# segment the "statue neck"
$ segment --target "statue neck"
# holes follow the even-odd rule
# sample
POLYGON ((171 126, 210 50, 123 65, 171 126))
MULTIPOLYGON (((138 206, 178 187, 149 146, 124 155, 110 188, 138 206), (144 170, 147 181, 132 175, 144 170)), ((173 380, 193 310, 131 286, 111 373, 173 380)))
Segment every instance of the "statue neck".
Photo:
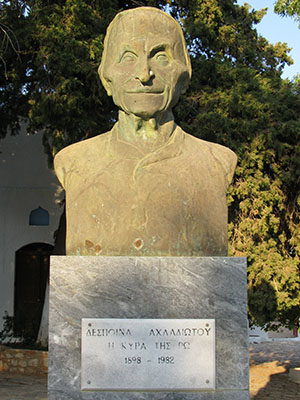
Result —
POLYGON ((165 144, 169 139, 175 128, 174 118, 172 112, 165 113, 156 118, 152 118, 148 120, 143 119, 132 114, 127 114, 123 111, 119 111, 118 134, 119 139, 128 142, 137 147, 146 154, 154 151, 165 144))

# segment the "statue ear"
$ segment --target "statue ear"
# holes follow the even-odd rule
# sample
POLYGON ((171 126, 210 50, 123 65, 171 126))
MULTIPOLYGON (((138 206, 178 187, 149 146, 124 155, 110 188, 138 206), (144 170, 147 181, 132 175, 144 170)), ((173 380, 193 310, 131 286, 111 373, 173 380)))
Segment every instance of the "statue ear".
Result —
POLYGON ((102 62, 99 66, 98 71, 99 76, 103 86, 105 89, 108 95, 108 96, 112 96, 111 83, 109 80, 104 77, 103 73, 103 69, 102 62))
POLYGON ((187 90, 190 83, 190 76, 187 70, 182 76, 181 79, 181 94, 184 94, 187 90))
POLYGON ((101 79, 101 81, 108 95, 108 96, 112 96, 111 84, 110 81, 109 81, 102 77, 100 77, 101 79))

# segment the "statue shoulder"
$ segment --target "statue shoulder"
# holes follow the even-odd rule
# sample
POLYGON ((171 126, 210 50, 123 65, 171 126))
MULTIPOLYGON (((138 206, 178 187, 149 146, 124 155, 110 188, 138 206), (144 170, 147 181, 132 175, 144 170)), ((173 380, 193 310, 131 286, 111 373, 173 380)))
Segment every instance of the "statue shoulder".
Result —
POLYGON ((79 164, 84 164, 87 159, 89 154, 97 149, 101 148, 104 144, 107 138, 107 135, 111 132, 106 132, 95 137, 79 142, 70 145, 64 148, 55 155, 54 162, 54 169, 57 176, 59 180, 63 187, 65 187, 65 183, 66 177, 73 169, 81 165, 79 164))
POLYGON ((219 168, 221 168, 224 173, 225 178, 228 186, 231 183, 237 163, 237 156, 233 151, 226 147, 222 145, 216 143, 210 142, 188 135, 193 142, 193 146, 196 152, 199 147, 209 154, 212 159, 212 162, 216 162, 219 168))
POLYGON ((223 169, 224 170, 228 186, 231 182, 236 168, 237 162, 237 155, 230 149, 224 146, 218 144, 212 143, 210 143, 212 148, 212 153, 223 169))

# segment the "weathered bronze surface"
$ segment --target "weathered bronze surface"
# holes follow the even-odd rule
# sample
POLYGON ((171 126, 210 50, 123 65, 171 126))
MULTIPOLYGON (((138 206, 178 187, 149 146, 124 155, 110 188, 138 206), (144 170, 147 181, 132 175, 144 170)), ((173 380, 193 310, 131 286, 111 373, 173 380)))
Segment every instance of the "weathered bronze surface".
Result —
POLYGON ((84 255, 215 256, 227 254, 227 214, 226 191, 234 172, 237 156, 228 148, 192 137, 175 124, 172 110, 182 92, 187 88, 191 75, 190 61, 181 29, 175 20, 166 13, 152 7, 142 7, 119 13, 110 24, 107 32, 99 74, 105 88, 119 108, 119 119, 111 131, 93 138, 72 145, 59 152, 55 159, 56 174, 66 191, 67 229, 66 247, 68 255, 84 255))

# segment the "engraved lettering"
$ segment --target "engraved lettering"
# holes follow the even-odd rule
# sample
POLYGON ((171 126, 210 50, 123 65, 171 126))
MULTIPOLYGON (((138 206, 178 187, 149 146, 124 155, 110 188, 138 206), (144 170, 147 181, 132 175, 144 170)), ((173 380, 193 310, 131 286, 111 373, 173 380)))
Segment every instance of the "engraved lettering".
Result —
POLYGON ((142 362, 142 361, 141 357, 125 357, 124 361, 126 365, 127 364, 141 364, 142 362))
POLYGON ((147 348, 144 342, 122 342, 121 344, 121 348, 125 350, 147 350, 147 348))
POLYGON ((190 319, 127 319, 102 318, 98 319, 84 319, 82 326, 82 374, 83 390, 101 390, 105 387, 111 390, 127 388, 132 389, 127 380, 128 374, 134 374, 134 379, 139 385, 133 389, 145 390, 145 375, 147 379, 147 390, 155 390, 159 389, 166 390, 176 381, 176 388, 187 390, 206 390, 215 388, 215 321, 211 319, 204 320, 190 319), (104 377, 102 369, 102 362, 114 372, 109 378, 104 377), (115 375, 119 381, 115 384, 115 375), (184 368, 185 374, 180 373, 184 368))
POLYGON ((185 350, 189 350, 190 348, 190 342, 178 342, 178 346, 179 348, 183 348, 185 350))
POLYGON ((172 356, 168 357, 170 356, 165 357, 161 356, 163 357, 158 357, 158 364, 174 364, 174 357, 172 356))
POLYGON ((131 329, 117 328, 116 329, 110 328, 111 329, 103 328, 100 328, 96 329, 88 329, 86 332, 86 336, 98 336, 102 337, 113 336, 131 336, 132 334, 130 330, 131 329))
POLYGON ((195 328, 169 329, 157 329, 157 328, 149 330, 149 336, 202 336, 206 334, 208 336, 211 329, 212 328, 199 328, 193 327, 195 328))
POLYGON ((207 331, 207 336, 209 336, 209 331, 210 333, 211 328, 205 328, 206 333, 207 331))
POLYGON ((165 350, 170 350, 171 348, 171 343, 169 342, 156 342, 155 345, 156 349, 165 350))

